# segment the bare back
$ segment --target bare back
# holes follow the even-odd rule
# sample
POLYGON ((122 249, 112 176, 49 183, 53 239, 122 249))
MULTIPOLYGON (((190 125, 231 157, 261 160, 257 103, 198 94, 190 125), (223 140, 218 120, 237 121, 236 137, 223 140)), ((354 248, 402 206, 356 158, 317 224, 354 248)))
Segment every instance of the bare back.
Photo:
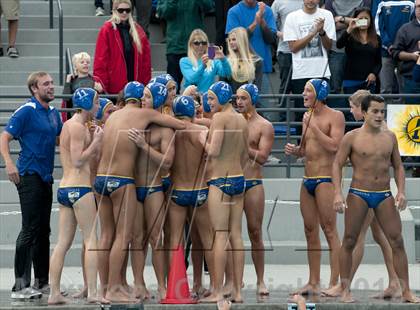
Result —
POLYGON ((389 170, 392 164, 391 160, 396 141, 394 134, 390 131, 386 129, 382 129, 379 133, 373 134, 367 131, 362 127, 351 132, 351 150, 349 155, 353 168, 352 187, 368 190, 377 191, 390 189, 390 175, 389 170))
MULTIPOLYGON (((309 177, 316 176, 332 176, 332 165, 335 157, 336 151, 331 151, 325 148, 320 141, 317 135, 310 125, 310 126, 307 130, 304 143, 305 169, 305 175, 309 177)), ((333 136, 334 132, 341 131, 339 134, 340 140, 344 134, 344 118, 341 112, 337 111, 325 106, 321 114, 314 113, 309 122, 317 126, 321 131, 324 134, 330 138, 333 136), (340 114, 340 117, 336 117, 340 114)), ((305 126, 302 131, 305 132, 306 128, 305 126)), ((338 142, 337 147, 338 149, 338 142)))
POLYGON ((175 141, 175 156, 171 172, 174 188, 178 188, 199 189, 206 186, 205 169, 206 162, 204 156, 204 148, 199 140, 200 133, 207 130, 207 128, 203 126, 191 123, 187 125, 187 130, 177 131, 175 141))
POLYGON ((216 156, 211 156, 209 164, 210 178, 214 178, 239 175, 243 175, 243 170, 247 157, 244 162, 244 159, 247 155, 248 125, 244 117, 232 109, 227 111, 219 112, 214 115, 210 130, 209 138, 212 144, 219 144, 219 148, 220 150, 216 156))
POLYGON ((75 167, 72 161, 71 152, 71 148, 75 133, 82 137, 83 141, 83 151, 87 148, 92 141, 88 128, 77 122, 71 119, 64 123, 60 137, 60 158, 63 169, 63 176, 60 183, 60 186, 91 186, 89 161, 85 162, 81 167, 75 167))

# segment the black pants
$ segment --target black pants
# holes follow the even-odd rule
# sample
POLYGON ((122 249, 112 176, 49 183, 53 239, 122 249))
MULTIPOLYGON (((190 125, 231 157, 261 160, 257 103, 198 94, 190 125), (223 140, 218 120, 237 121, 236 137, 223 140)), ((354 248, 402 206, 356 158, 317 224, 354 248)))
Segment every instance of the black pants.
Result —
POLYGON ((136 11, 137 17, 137 21, 141 26, 145 32, 148 38, 149 38, 150 34, 148 30, 151 16, 152 8, 152 0, 131 0, 134 4, 136 11))
POLYGON ((12 290, 17 291, 30 286, 31 278, 31 266, 33 262, 35 279, 34 288, 41 288, 48 284, 49 266, 50 242, 49 238, 50 234, 50 220, 52 201, 52 184, 44 182, 38 174, 20 176, 20 182, 17 186, 20 201, 22 217, 22 227, 16 242, 16 249, 14 266, 15 276, 15 284, 12 290))
POLYGON ((176 81, 178 85, 178 89, 177 91, 179 94, 179 89, 181 88, 181 84, 183 77, 180 67, 179 62, 182 57, 186 57, 188 55, 184 54, 168 54, 166 55, 167 59, 167 73, 171 75, 176 81))

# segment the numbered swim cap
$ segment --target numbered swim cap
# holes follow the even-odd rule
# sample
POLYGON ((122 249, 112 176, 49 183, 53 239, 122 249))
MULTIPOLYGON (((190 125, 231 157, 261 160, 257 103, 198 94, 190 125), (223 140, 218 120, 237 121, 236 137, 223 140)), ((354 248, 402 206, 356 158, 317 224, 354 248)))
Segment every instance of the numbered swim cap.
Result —
POLYGON ((99 108, 96 114, 95 118, 98 120, 102 120, 102 119, 104 112, 109 105, 113 105, 113 103, 110 99, 106 98, 99 98, 99 108))
POLYGON ((78 88, 74 93, 72 99, 73 104, 75 108, 83 109, 88 111, 92 109, 94 99, 97 93, 94 89, 90 88, 78 88))
POLYGON ((254 105, 255 106, 258 101, 259 97, 259 92, 258 87, 254 84, 245 84, 241 86, 238 88, 246 92, 249 96, 251 100, 252 105, 254 105))
POLYGON ((211 112, 211 108, 208 102, 208 94, 209 93, 205 92, 202 97, 203 109, 203 110, 205 113, 209 113, 211 112))
POLYGON ((183 116, 187 117, 192 118, 195 116, 195 106, 193 98, 189 96, 178 96, 174 101, 172 107, 175 116, 179 116, 177 117, 183 116))
POLYGON ((124 99, 125 101, 132 100, 139 100, 143 97, 144 91, 144 85, 136 81, 132 81, 132 82, 127 83, 125 87, 124 88, 124 99))
POLYGON ((158 82, 166 86, 169 82, 173 82, 174 83, 176 88, 178 87, 177 83, 173 77, 169 74, 161 74, 152 79, 150 82, 155 81, 153 82, 158 82))
POLYGON ((156 82, 151 82, 145 86, 149 89, 152 95, 153 109, 157 109, 162 106, 165 102, 167 98, 168 92, 166 88, 162 83, 156 82))
POLYGON ((308 82, 314 89, 316 95, 316 99, 320 101, 325 101, 328 96, 330 90, 328 82, 326 80, 318 79, 312 79, 308 81, 308 82))
POLYGON ((229 102, 233 94, 231 86, 227 83, 222 81, 218 81, 210 86, 208 92, 211 92, 218 98, 219 104, 223 105, 229 102))

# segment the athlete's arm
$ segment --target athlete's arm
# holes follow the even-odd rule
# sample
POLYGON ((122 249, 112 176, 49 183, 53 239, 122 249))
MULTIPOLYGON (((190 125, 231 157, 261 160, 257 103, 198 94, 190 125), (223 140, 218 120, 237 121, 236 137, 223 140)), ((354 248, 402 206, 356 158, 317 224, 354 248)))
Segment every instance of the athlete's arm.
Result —
POLYGON ((351 151, 351 143, 353 134, 350 132, 344 136, 339 147, 333 163, 332 170, 332 180, 334 187, 334 199, 333 206, 336 211, 342 213, 344 210, 345 205, 345 201, 342 192, 341 184, 342 180, 342 169, 346 162, 349 155, 351 151))
POLYGON ((192 121, 196 124, 206 126, 208 128, 209 128, 211 124, 211 120, 207 118, 194 118, 194 121, 192 121))
POLYGON ((177 119, 169 115, 162 114, 159 112, 151 109, 147 109, 148 113, 150 114, 148 118, 149 124, 154 123, 163 127, 167 127, 172 128, 176 130, 180 130, 185 129, 185 125, 183 121, 177 119))
POLYGON ((212 123, 210 129, 210 135, 211 139, 209 140, 212 142, 208 143, 206 142, 204 146, 206 152, 209 157, 217 157, 220 153, 223 141, 224 135, 224 123, 222 117, 219 115, 215 115, 212 121, 212 123))
POLYGON ((0 137, 0 152, 4 160, 5 164, 6 171, 8 175, 9 180, 17 185, 20 181, 20 179, 18 171, 11 157, 10 152, 10 148, 9 143, 13 140, 13 136, 9 133, 7 131, 3 131, 3 132, 0 137))
POLYGON ((331 122, 330 136, 321 131, 315 122, 309 122, 308 126, 309 126, 314 133, 316 138, 322 147, 328 151, 332 153, 338 152, 337 151, 344 134, 345 125, 344 116, 342 112, 338 112, 334 114, 334 118, 331 122))
POLYGON ((80 124, 72 124, 71 128, 69 128, 70 138, 70 156, 72 163, 75 168, 80 168, 94 156, 99 147, 102 140, 103 135, 103 131, 101 127, 97 126, 93 135, 93 138, 89 146, 84 150, 85 144, 86 131, 84 126, 80 124))
POLYGON ((264 164, 267 160, 271 152, 273 143, 274 141, 274 130, 272 126, 270 125, 266 125, 268 126, 263 126, 262 130, 262 134, 257 149, 253 149, 250 145, 248 150, 249 158, 261 165, 265 165, 264 164))
POLYGON ((406 208, 405 187, 405 174, 404 169, 400 155, 399 151, 398 144, 395 134, 389 133, 392 135, 393 147, 391 158, 391 163, 393 167, 394 171, 394 176, 398 191, 398 192, 395 198, 395 204, 399 210, 403 210, 406 208))
POLYGON ((163 154, 161 161, 161 168, 168 170, 171 168, 175 154, 175 145, 174 147, 175 136, 174 131, 168 128, 165 128, 162 133, 162 137, 160 149, 163 154))

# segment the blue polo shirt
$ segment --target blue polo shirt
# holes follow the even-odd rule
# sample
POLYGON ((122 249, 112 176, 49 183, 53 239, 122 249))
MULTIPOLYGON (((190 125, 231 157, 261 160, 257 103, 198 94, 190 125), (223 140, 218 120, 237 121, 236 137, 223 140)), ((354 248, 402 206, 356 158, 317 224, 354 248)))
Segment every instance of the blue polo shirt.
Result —
POLYGON ((60 135, 62 127, 62 122, 59 113, 54 107, 50 106, 46 110, 33 96, 28 102, 17 109, 11 117, 5 130, 15 139, 19 141, 21 148, 17 162, 17 167, 20 175, 31 174, 38 173, 44 182, 53 182, 52 176, 54 165, 55 148, 56 142, 56 137, 60 135))

